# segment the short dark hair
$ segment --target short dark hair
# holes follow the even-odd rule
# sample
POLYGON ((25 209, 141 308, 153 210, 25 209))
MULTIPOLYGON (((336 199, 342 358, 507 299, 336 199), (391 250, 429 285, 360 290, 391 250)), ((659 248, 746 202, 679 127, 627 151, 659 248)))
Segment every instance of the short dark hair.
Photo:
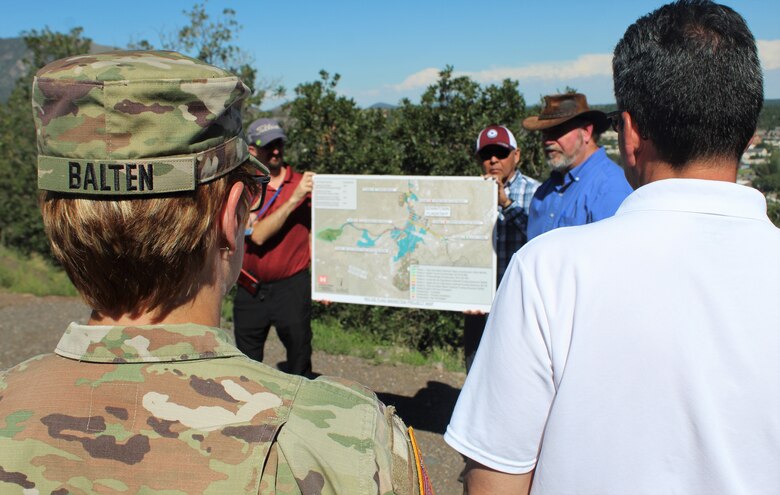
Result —
POLYGON ((680 0, 666 5, 639 19, 629 27, 615 48, 613 62, 614 89, 618 108, 629 113, 636 122, 642 136, 653 142, 662 160, 679 169, 692 160, 722 157, 739 159, 754 133, 763 102, 763 78, 754 38, 743 18, 731 8, 705 0, 680 0))

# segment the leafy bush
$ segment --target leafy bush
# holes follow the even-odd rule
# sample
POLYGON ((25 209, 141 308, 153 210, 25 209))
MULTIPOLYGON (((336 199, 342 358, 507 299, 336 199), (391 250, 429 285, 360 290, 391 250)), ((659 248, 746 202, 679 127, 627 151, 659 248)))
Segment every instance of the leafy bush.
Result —
POLYGON ((28 255, 0 246, 0 287, 12 292, 33 294, 39 296, 55 295, 66 296, 78 296, 77 292, 65 273, 42 256, 36 253, 28 255))
POLYGON ((437 311, 334 303, 327 305, 316 303, 313 308, 313 319, 336 324, 345 331, 370 334, 380 342, 404 346, 425 353, 437 348, 456 350, 462 346, 462 335, 463 315, 457 312, 437 311))

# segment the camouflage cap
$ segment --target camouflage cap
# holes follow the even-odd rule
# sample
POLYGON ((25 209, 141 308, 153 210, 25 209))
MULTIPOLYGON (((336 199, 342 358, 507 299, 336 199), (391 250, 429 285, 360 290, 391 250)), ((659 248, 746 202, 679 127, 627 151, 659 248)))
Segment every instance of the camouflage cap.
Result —
POLYGON ((40 189, 84 195, 150 195, 193 190, 200 184, 221 177, 247 160, 267 176, 269 170, 250 155, 242 134, 241 105, 250 92, 238 77, 224 70, 175 52, 163 51, 115 51, 104 53, 69 57, 50 63, 38 71, 33 81, 32 100, 38 147, 38 184, 40 189))

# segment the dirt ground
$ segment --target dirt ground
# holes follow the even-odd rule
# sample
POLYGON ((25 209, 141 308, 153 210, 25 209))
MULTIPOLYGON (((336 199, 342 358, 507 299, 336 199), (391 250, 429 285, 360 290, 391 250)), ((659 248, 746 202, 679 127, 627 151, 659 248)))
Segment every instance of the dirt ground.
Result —
MULTIPOLYGON (((313 357, 314 371, 319 374, 345 377, 360 382, 374 390, 382 401, 395 407, 405 422, 415 428, 430 476, 438 495, 458 494, 462 492, 462 487, 457 478, 464 465, 461 456, 445 444, 442 437, 466 374, 443 371, 432 367, 418 367, 406 365, 380 365, 355 357, 331 355, 317 351, 313 357)), ((4 369, 35 355, 52 351, 69 322, 74 321, 85 322, 89 314, 88 308, 77 299, 58 297, 39 297, 0 292, 0 369, 4 369)), ((266 348, 266 363, 274 367, 284 361, 284 349, 273 331, 266 348)))

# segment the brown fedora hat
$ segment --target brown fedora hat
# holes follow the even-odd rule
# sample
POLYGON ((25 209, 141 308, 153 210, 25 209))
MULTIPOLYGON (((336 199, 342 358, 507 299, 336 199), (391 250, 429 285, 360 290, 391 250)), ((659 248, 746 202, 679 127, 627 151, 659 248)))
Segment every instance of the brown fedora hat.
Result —
POLYGON ((523 120, 522 124, 525 129, 535 131, 551 128, 566 122, 576 117, 586 119, 593 123, 595 133, 600 134, 610 126, 605 113, 597 110, 590 110, 585 95, 578 93, 569 93, 544 96, 544 107, 540 115, 529 117, 523 120))

